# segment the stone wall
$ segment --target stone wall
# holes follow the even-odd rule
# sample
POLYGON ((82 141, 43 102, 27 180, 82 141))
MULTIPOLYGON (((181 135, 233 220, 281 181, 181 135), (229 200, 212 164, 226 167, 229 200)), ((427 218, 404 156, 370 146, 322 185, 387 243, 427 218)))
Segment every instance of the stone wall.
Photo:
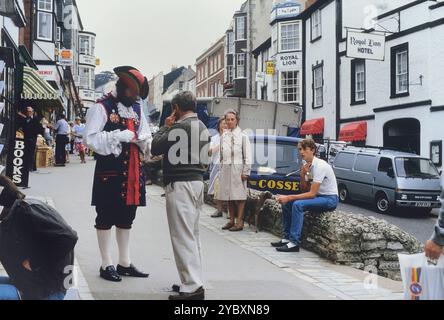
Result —
MULTIPOLYGON (((382 220, 361 215, 347 214, 337 211, 328 213, 314 214, 306 213, 302 239, 302 247, 334 262, 370 272, 395 280, 401 280, 398 254, 403 253, 412 254, 422 252, 422 244, 415 238, 401 229, 382 220)), ((261 230, 268 231, 278 236, 282 236, 282 208, 273 198, 265 201, 259 218, 261 230)), ((253 198, 259 196, 254 193, 253 198)))

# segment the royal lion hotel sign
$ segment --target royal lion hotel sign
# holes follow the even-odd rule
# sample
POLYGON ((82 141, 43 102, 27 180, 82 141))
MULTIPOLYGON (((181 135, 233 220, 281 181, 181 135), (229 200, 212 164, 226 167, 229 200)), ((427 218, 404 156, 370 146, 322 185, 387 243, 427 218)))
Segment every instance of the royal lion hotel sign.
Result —
POLYGON ((347 52, 346 56, 352 58, 356 58, 370 60, 385 61, 385 34, 381 34, 369 33, 348 30, 347 35, 347 52))

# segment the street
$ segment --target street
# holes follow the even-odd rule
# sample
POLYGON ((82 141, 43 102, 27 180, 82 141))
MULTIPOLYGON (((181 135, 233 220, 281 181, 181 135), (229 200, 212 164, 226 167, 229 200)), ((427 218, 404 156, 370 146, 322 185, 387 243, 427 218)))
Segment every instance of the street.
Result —
MULTIPOLYGON (((169 294, 165 291, 173 284, 179 282, 170 241, 161 189, 157 187, 151 188, 151 194, 155 189, 155 195, 150 197, 148 207, 140 210, 135 225, 132 242, 132 255, 135 265, 150 273, 149 280, 126 279, 120 284, 108 283, 98 277, 100 259, 94 226, 95 213, 90 203, 94 162, 90 160, 87 165, 80 165, 75 158, 66 168, 40 169, 38 174, 32 174, 28 195, 40 197, 51 196, 58 210, 78 233, 80 239, 76 251, 77 258, 95 299, 146 300, 167 299, 169 294)), ((325 292, 309 284, 299 282, 288 273, 206 229, 202 228, 202 239, 205 275, 209 282, 207 295, 209 299, 263 299, 267 300, 278 299, 329 299, 325 292)), ((117 255, 117 245, 115 245, 115 258, 117 255)))
MULTIPOLYGON (((294 255, 277 254, 268 244, 278 238, 266 233, 255 234, 251 229, 238 234, 221 231, 220 227, 226 219, 211 219, 212 208, 206 206, 201 222, 201 236, 204 260, 204 276, 206 280, 207 299, 216 300, 246 300, 259 299, 263 300, 288 299, 306 300, 317 299, 329 300, 334 299, 401 299, 401 283, 379 277, 379 287, 374 291, 365 288, 364 280, 368 275, 358 270, 343 266, 336 266, 312 253, 302 250, 300 254, 294 255)), ((156 186, 148 187, 148 207, 140 210, 132 237, 132 256, 134 264, 141 269, 150 273, 150 278, 141 280, 125 278, 121 284, 110 283, 99 278, 100 257, 94 227, 95 211, 90 205, 91 187, 95 161, 89 160, 87 165, 81 165, 76 157, 72 157, 71 163, 64 168, 55 168, 41 169, 30 177, 31 189, 25 190, 28 196, 50 198, 58 210, 78 233, 79 239, 76 249, 76 258, 88 284, 91 295, 97 300, 165 300, 169 295, 168 291, 172 284, 179 282, 169 236, 162 188, 156 186)), ((117 245, 115 245, 114 260, 117 256, 117 245)))

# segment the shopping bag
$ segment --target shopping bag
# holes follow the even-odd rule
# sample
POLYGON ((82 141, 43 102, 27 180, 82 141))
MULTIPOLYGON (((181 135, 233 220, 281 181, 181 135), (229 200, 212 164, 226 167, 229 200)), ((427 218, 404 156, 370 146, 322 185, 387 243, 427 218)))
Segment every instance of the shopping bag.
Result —
POLYGON ((410 255, 399 255, 399 259, 403 284, 405 300, 444 300, 444 257, 441 257, 436 264, 431 264, 423 252, 422 254, 410 255))

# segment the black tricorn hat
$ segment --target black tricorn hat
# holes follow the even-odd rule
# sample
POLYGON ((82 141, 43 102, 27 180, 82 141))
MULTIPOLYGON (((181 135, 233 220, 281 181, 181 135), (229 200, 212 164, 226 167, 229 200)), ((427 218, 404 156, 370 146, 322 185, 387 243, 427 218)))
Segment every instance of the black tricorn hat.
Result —
POLYGON ((114 69, 114 71, 119 78, 129 87, 137 88, 139 95, 142 99, 146 99, 149 94, 149 86, 147 78, 137 69, 133 67, 129 66, 122 66, 114 69))

